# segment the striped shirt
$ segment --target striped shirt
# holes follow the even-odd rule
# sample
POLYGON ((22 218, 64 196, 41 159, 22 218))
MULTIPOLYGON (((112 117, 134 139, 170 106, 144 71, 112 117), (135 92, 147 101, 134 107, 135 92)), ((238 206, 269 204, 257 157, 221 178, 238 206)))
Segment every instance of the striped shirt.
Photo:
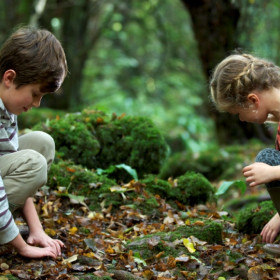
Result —
MULTIPOLYGON (((6 109, 0 97, 0 161, 2 155, 8 154, 14 152, 18 151, 17 119, 17 116, 9 113, 6 109)), ((4 244, 9 242, 13 240, 17 236, 19 232, 18 228, 15 223, 12 215, 9 209, 9 205, 4 185, 1 175, 1 169, 0 172, 0 244, 4 244)))

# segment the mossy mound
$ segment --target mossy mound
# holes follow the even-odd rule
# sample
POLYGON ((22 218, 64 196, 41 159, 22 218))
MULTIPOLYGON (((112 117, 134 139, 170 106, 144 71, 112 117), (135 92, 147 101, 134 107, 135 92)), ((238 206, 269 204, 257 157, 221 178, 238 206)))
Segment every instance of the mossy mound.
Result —
MULTIPOLYGON (((102 112, 91 110, 84 110, 78 114, 69 114, 64 117, 57 120, 51 120, 33 127, 33 130, 42 130, 50 134, 55 139, 57 150, 63 160, 72 160, 74 163, 79 164, 91 169, 98 169, 96 168, 106 169, 112 165, 122 164, 123 163, 137 170, 140 179, 144 174, 158 174, 164 162, 167 155, 167 145, 161 133, 148 118, 140 117, 130 117, 122 116, 117 118, 114 114, 111 118, 102 112)), ((120 180, 127 181, 131 179, 131 176, 125 172, 118 173, 114 172, 113 177, 120 180)))
POLYGON ((65 196, 69 193, 80 196, 84 196, 90 209, 98 211, 102 209, 102 207, 112 207, 113 210, 122 205, 129 205, 129 207, 140 213, 150 215, 158 215, 160 211, 160 205, 154 195, 144 190, 144 186, 139 182, 133 182, 123 187, 119 186, 115 180, 107 178, 107 176, 97 174, 91 170, 89 170, 80 165, 76 165, 69 161, 60 160, 52 165, 48 175, 48 183, 53 189, 57 189, 59 187, 65 187, 65 196))
POLYGON ((179 226, 176 230, 168 232, 164 232, 153 234, 146 235, 142 237, 134 239, 134 240, 126 245, 127 248, 135 253, 139 253, 142 258, 147 259, 161 252, 168 256, 171 255, 175 257, 183 253, 188 255, 189 253, 182 243, 178 242, 178 241, 191 236, 194 236, 199 239, 207 242, 211 244, 222 244, 222 225, 218 223, 210 221, 205 221, 205 224, 202 226, 193 225, 185 226, 179 226), (176 247, 171 243, 175 241, 180 246, 176 247))
POLYGON ((225 149, 217 148, 211 148, 211 149, 204 151, 197 155, 195 155, 191 152, 187 151, 183 153, 175 153, 168 158, 163 167, 160 173, 160 178, 165 179, 171 177, 175 178, 189 171, 193 171, 198 172, 204 175, 208 180, 213 181, 220 179, 230 179, 234 177, 240 170, 242 166, 244 160, 242 155, 237 154, 229 152, 225 149))
POLYGON ((241 232, 249 234, 256 234, 260 233, 263 228, 268 221, 273 217, 276 212, 275 208, 272 202, 273 201, 265 201, 258 204, 253 204, 243 209, 237 214, 236 221, 236 228, 241 232))
POLYGON ((157 178, 156 176, 150 175, 143 179, 142 182, 146 185, 146 189, 151 193, 159 195, 164 198, 171 202, 176 200, 185 205, 193 206, 199 204, 204 204, 214 199, 215 188, 211 184, 202 174, 190 171, 179 177, 173 182, 175 186, 173 186, 167 181, 157 178))
POLYGON ((214 195, 215 191, 214 187, 211 184, 205 177, 205 176, 199 173, 193 172, 189 171, 191 172, 187 172, 183 175, 178 177, 177 180, 177 186, 180 190, 182 199, 182 202, 186 205, 190 205, 192 206, 198 204, 204 204, 209 201, 214 199, 214 195))

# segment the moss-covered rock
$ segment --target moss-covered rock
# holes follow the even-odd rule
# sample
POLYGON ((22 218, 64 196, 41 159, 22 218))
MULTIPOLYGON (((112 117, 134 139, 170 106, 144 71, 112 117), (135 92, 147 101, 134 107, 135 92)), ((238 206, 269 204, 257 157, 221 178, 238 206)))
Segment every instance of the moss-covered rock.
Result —
POLYGON ((192 206, 198 204, 204 204, 209 201, 214 199, 214 195, 215 191, 214 187, 211 184, 202 174, 189 171, 191 172, 187 172, 183 175, 177 178, 177 186, 180 190, 180 195, 181 199, 178 201, 180 201, 186 205, 190 205, 192 206))
MULTIPOLYGON (((91 110, 85 110, 78 114, 69 114, 64 117, 57 120, 51 120, 34 127, 33 130, 42 130, 50 134, 54 138, 58 152, 63 159, 69 159, 88 168, 95 169, 99 168, 106 169, 112 165, 122 164, 123 163, 137 170, 139 178, 146 174, 158 174, 165 160, 167 153, 167 145, 161 133, 148 118, 138 117, 117 117, 114 115, 110 118, 102 112, 91 110)), ((116 170, 113 175, 114 178, 125 181, 128 181, 133 178, 126 172, 120 171, 119 174, 116 170)))
POLYGON ((276 212, 275 208, 273 205, 272 201, 265 201, 258 204, 253 204, 243 209, 237 214, 236 221, 236 228, 241 232, 251 234, 259 234, 267 222, 271 219, 276 212))
MULTIPOLYGON (((215 188, 211 184, 202 174, 190 171, 179 177, 174 182, 174 187, 167 181, 160 179, 153 175, 146 176, 141 182, 145 184, 147 190, 154 194, 160 195, 160 197, 165 198, 170 202, 176 200, 180 202, 185 205, 189 205, 191 206, 199 204, 203 204, 210 201, 214 199, 215 188)), ((174 203, 170 203, 174 205, 174 203)))
POLYGON ((164 232, 153 234, 146 235, 142 237, 134 239, 134 240, 126 245, 127 248, 135 253, 139 253, 142 258, 146 259, 151 257, 161 252, 168 256, 171 255, 175 257, 182 253, 188 254, 187 250, 182 243, 178 242, 179 246, 177 248, 172 242, 180 240, 187 237, 194 236, 199 239, 207 242, 211 244, 222 244, 222 225, 218 223, 209 221, 205 221, 205 224, 202 226, 195 225, 183 226, 178 227, 176 230, 168 232, 164 232))

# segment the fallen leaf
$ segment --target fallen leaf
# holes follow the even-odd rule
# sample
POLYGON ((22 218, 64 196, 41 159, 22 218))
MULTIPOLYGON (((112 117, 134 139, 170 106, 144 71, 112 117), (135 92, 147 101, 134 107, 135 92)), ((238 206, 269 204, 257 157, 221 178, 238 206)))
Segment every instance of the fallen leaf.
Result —
POLYGON ((62 263, 63 264, 71 263, 76 261, 78 258, 78 254, 76 254, 68 258, 63 260, 62 263))
POLYGON ((187 248, 190 253, 193 253, 197 250, 194 248, 194 244, 187 238, 184 238, 183 241, 184 246, 187 248))

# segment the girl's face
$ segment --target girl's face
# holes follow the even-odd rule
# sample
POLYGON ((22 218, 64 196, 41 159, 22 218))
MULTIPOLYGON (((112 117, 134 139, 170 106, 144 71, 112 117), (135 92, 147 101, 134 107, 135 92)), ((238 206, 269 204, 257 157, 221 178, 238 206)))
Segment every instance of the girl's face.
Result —
POLYGON ((267 90, 269 91, 255 92, 251 93, 248 95, 246 104, 243 105, 245 106, 238 106, 234 108, 229 110, 229 113, 234 114, 238 114, 240 121, 243 121, 253 123, 257 123, 261 124, 267 121, 270 114, 273 114, 273 107, 276 101, 273 94, 272 90, 267 90))
POLYGON ((268 117, 268 112, 267 112, 259 107, 259 108, 254 107, 256 106, 250 106, 250 105, 247 107, 240 107, 230 110, 229 113, 232 114, 236 115, 236 113, 239 117, 240 121, 243 121, 251 123, 257 123, 261 124, 267 121, 268 117))

